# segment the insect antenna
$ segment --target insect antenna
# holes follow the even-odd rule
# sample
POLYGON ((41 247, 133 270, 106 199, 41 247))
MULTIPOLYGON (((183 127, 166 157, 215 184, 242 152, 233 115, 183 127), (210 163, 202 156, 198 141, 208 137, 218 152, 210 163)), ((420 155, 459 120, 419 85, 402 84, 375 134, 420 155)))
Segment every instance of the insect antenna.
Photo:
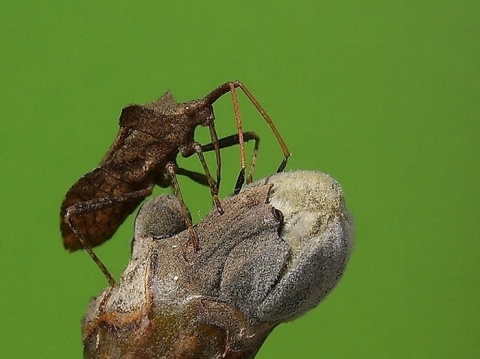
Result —
MULTIPOLYGON (((235 187, 234 193, 238 193, 245 181, 246 160, 244 143, 245 141, 243 129, 239 107, 235 89, 240 88, 264 119, 270 127, 276 138, 280 146, 284 156, 284 157, 276 172, 282 172, 285 168, 291 154, 284 141, 271 118, 252 94, 242 82, 238 81, 230 81, 221 85, 208 94, 204 99, 207 103, 212 104, 222 96, 228 92, 231 92, 233 106, 235 114, 238 137, 238 142, 240 149, 240 163, 241 167, 235 187)), ((249 183, 254 176, 250 173, 247 177, 247 183, 249 183)), ((254 166, 250 166, 252 171, 254 166)))

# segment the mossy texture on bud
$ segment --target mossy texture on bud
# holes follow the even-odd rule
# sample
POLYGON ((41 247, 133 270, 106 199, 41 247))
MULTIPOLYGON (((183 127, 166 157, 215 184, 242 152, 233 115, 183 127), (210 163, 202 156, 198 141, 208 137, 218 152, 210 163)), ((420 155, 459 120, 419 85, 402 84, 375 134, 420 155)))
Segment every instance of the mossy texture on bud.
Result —
POLYGON ((315 306, 333 289, 344 272, 353 244, 353 225, 339 184, 329 176, 318 172, 294 171, 279 174, 260 180, 247 187, 239 194, 223 201, 224 215, 214 210, 194 228, 199 240, 200 248, 195 251, 189 239, 189 231, 184 228, 181 209, 173 196, 164 196, 153 198, 141 208, 136 220, 131 260, 118 285, 108 289, 91 302, 83 321, 85 357, 90 358, 108 356, 114 358, 181 358, 185 357, 220 358, 253 358, 268 335, 278 324, 296 318, 315 306))

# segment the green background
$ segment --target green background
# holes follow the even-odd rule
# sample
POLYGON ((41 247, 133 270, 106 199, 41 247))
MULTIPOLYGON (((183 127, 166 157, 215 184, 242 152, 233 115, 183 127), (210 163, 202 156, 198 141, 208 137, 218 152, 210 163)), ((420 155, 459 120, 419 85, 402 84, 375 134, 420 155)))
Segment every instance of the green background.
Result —
MULTIPOLYGON (((479 168, 480 142, 480 8, 478 1, 383 1, 255 2, 114 2, 83 1, 81 6, 68 2, 4 2, 0 5, 1 55, 1 200, 0 213, 1 333, 0 358, 81 358, 80 320, 90 297, 98 294, 107 283, 85 253, 67 254, 63 249, 58 228, 59 204, 70 185, 97 164, 117 133, 119 112, 125 104, 150 102, 170 88, 181 102, 200 97, 227 80, 240 79, 247 85, 274 120, 293 154, 288 169, 311 169, 329 173, 342 183, 349 207, 355 216, 357 242, 352 260, 341 283, 323 304, 298 320, 278 327, 262 348, 258 358, 472 358, 480 351, 479 168)), ((283 156, 266 124, 239 92, 245 130, 255 130, 262 138, 257 177, 273 173, 283 156)), ((132 217, 98 253, 118 278, 128 260, 132 217)), ((196 220, 210 209, 209 190, 182 180, 183 194, 196 220)), ((228 95, 216 104, 217 130, 221 136, 235 132, 235 123, 228 95)), ((232 189, 238 170, 238 148, 224 151, 223 197, 232 189)), ((189 168, 198 168, 198 160, 191 158, 180 162, 189 168)), ((207 130, 201 128, 198 139, 207 141, 207 130)))

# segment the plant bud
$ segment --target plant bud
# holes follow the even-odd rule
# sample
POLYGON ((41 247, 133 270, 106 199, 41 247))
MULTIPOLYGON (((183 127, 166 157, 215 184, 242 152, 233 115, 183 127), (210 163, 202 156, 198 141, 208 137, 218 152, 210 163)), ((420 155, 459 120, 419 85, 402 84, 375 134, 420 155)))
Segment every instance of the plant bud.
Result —
POLYGON ((353 225, 339 184, 330 176, 317 172, 295 171, 275 175, 259 181, 245 188, 241 193, 222 202, 223 215, 214 210, 194 228, 201 248, 193 247, 179 204, 174 197, 165 195, 152 199, 141 208, 135 223, 135 236, 132 247, 132 258, 119 284, 105 291, 90 304, 83 322, 85 357, 94 358, 108 356, 114 358, 181 358, 190 356, 206 358, 253 358, 268 335, 278 324, 298 317, 317 305, 337 284, 345 269, 353 244, 353 225))

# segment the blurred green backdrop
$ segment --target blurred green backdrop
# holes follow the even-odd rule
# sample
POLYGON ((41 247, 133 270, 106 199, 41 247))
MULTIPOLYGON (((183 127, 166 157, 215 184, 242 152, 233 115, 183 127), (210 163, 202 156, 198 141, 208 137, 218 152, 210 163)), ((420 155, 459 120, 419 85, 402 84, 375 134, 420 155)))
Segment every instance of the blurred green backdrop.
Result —
MULTIPOLYGON (((1 284, 1 358, 79 358, 82 354, 80 320, 90 297, 98 294, 107 282, 85 253, 67 254, 63 249, 58 228, 59 204, 70 185, 97 164, 116 135, 118 116, 124 104, 149 102, 170 88, 180 101, 201 97, 226 80, 242 79, 271 115, 293 154, 288 168, 321 170, 334 176, 343 185, 349 207, 356 219, 357 246, 344 279, 326 301, 304 317, 276 329, 260 351, 258 358, 473 358, 480 349, 479 171, 480 139, 480 4, 475 1, 327 1, 313 2, 169 2, 142 1, 105 4, 97 1, 36 3, 27 1, 3 2, 0 6, 1 52, 1 220, 0 262, 1 284)), ((283 156, 270 130, 240 93, 245 129, 258 131, 262 138, 257 177, 273 173, 283 156)), ((133 217, 97 252, 118 278, 128 260, 133 217)), ((183 193, 196 221, 211 207, 208 190, 182 180, 183 193)), ((233 134, 236 125, 228 95, 216 107, 218 134, 233 134)), ((223 195, 229 194, 238 172, 238 149, 225 150, 223 195)), ((199 162, 194 157, 181 163, 195 170, 199 162)), ((206 129, 197 133, 203 142, 208 138, 206 129)))

